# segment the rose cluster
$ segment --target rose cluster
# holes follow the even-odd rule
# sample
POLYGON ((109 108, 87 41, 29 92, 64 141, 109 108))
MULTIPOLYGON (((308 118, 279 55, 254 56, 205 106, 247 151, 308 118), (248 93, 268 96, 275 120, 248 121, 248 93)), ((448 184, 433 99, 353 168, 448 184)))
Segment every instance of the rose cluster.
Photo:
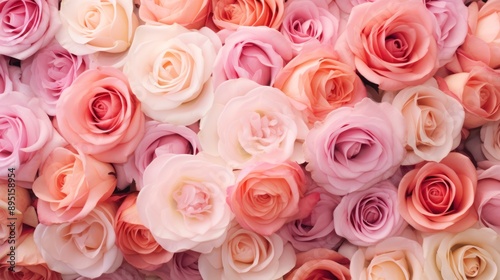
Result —
POLYGON ((0 279, 224 279, 303 280, 310 279, 500 279, 500 121, 500 0, 189 0, 0 0, 0 253, 0 279))

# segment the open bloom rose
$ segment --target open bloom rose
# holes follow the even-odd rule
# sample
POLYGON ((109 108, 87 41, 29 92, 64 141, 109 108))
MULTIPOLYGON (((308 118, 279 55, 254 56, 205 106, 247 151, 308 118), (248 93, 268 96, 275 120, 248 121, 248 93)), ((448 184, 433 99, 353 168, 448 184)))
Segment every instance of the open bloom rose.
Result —
POLYGON ((296 260, 295 252, 290 244, 283 241, 278 235, 262 236, 250 230, 243 229, 236 223, 228 232, 226 239, 222 245, 216 248, 210 253, 201 255, 199 261, 199 268, 201 276, 205 279, 237 280, 256 279, 279 279, 294 267, 296 260))
POLYGON ((101 276, 104 273, 109 273, 115 271, 121 264, 123 260, 123 256, 115 243, 116 237, 113 227, 116 211, 116 205, 106 202, 98 205, 86 216, 82 219, 77 221, 67 223, 48 225, 39 224, 36 228, 34 234, 34 240, 49 268, 54 271, 64 274, 78 274, 85 277, 94 278, 101 276))
POLYGON ((372 3, 364 3, 353 8, 349 17, 346 30, 351 31, 345 33, 347 46, 354 58, 354 65, 361 75, 371 82, 379 85, 379 89, 390 90, 397 90, 408 86, 417 85, 427 80, 434 75, 438 66, 438 46, 434 37, 435 19, 423 3, 419 1, 396 0, 380 0, 372 3))
POLYGON ((478 170, 478 179, 477 188, 474 206, 477 210, 481 224, 494 230, 500 234, 500 216, 497 214, 500 209, 500 166, 492 162, 483 170, 478 170))
POLYGON ((462 232, 454 233, 442 232, 428 236, 424 236, 423 243, 424 256, 425 260, 424 271, 428 279, 497 279, 500 268, 500 243, 498 235, 495 231, 487 228, 476 229, 471 228, 462 232))
POLYGON ((405 221, 398 212, 397 205, 397 189, 393 184, 388 181, 382 181, 372 186, 368 189, 350 193, 344 196, 339 204, 334 211, 333 218, 335 230, 338 235, 346 238, 350 243, 360 246, 368 246, 373 245, 389 237, 401 234, 407 225, 405 221))
MULTIPOLYGON (((402 237, 391 237, 369 247, 358 249, 351 258, 351 262, 350 271, 353 279, 366 280, 388 279, 409 280, 415 279, 424 280, 426 279, 423 273, 424 261, 423 253, 421 245, 416 241, 402 237)), ((428 278, 431 279, 442 279, 440 278, 428 278)), ((446 279, 455 279, 453 278, 443 278, 446 279)))
POLYGON ((144 113, 155 120, 180 125, 189 125, 199 120, 211 107, 213 99, 213 92, 211 75, 214 62, 221 43, 215 33, 207 28, 191 31, 179 25, 151 26, 145 25, 137 28, 133 43, 129 51, 124 68, 124 72, 128 77, 133 93, 141 102, 144 113))
POLYGON ((500 162, 500 121, 496 121, 494 122, 489 122, 482 126, 480 132, 481 146, 481 150, 483 154, 487 159, 491 161, 495 161, 500 162))
POLYGON ((231 169, 218 163, 208 156, 200 155, 169 154, 159 156, 144 170, 144 186, 139 193, 137 200, 137 207, 140 219, 145 227, 149 229, 157 242, 166 250, 172 252, 191 250, 203 253, 208 253, 215 247, 220 246, 224 240, 232 215, 229 207, 225 202, 226 188, 234 183, 234 176, 231 169), (164 207, 167 200, 170 207, 164 207))
POLYGON ((56 114, 56 104, 62 91, 71 85, 76 78, 87 69, 89 65, 89 61, 87 56, 79 56, 72 54, 62 47, 54 40, 52 43, 38 51, 36 54, 25 60, 21 63, 22 73, 22 82, 29 85, 34 95, 40 98, 42 107, 48 115, 53 116, 56 114))
POLYGON ((349 271, 350 260, 342 255, 332 250, 324 248, 317 248, 304 252, 298 253, 296 265, 292 271, 283 278, 286 280, 317 279, 321 279, 324 277, 328 277, 332 279, 347 280, 351 280, 351 275, 349 271))
POLYGON ((284 0, 263 0, 265 1, 249 0, 236 1, 230 0, 212 0, 213 20, 216 26, 222 29, 234 30, 241 26, 265 26, 277 29, 281 25, 284 13, 284 0))
POLYGON ((236 219, 243 228, 252 230, 262 235, 270 235, 282 227, 286 222, 308 216, 319 199, 319 193, 312 193, 306 196, 305 174, 298 164, 292 161, 275 164, 263 162, 244 168, 238 175, 235 186, 228 188, 227 201, 235 215, 236 219))
POLYGON ((83 55, 97 52, 120 53, 126 51, 129 47, 132 41, 134 31, 138 24, 137 18, 133 11, 133 2, 128 0, 114 0, 110 1, 106 0, 63 0, 60 4, 59 16, 62 26, 56 34, 56 38, 63 47, 72 53, 78 55, 83 55))
POLYGON ((54 36, 59 27, 59 23, 57 18, 58 6, 57 0, 2 0, 0 3, 0 34, 0 55, 6 55, 20 60, 24 60, 49 43, 54 36))
POLYGON ((479 66, 471 69, 471 72, 463 72, 450 75, 444 78, 449 91, 459 99, 463 106, 465 111, 465 116, 464 127, 469 129, 478 127, 490 121, 495 121, 500 120, 500 73, 486 66, 479 66))
POLYGON ((114 170, 111 164, 98 161, 92 157, 70 149, 59 147, 51 152, 41 167, 39 172, 39 176, 34 182, 32 187, 33 191, 38 198, 37 207, 38 216, 41 223, 48 225, 56 223, 70 222, 81 219, 87 215, 96 205, 109 198, 115 189, 116 183, 116 178, 114 174, 114 170))
POLYGON ((333 194, 342 195, 358 190, 365 189, 377 182, 388 178, 395 173, 405 155, 405 127, 404 120, 400 112, 387 103, 376 103, 370 99, 366 98, 351 107, 342 107, 333 111, 325 118, 324 122, 312 128, 305 141, 304 146, 305 157, 308 162, 306 169, 311 172, 312 178, 315 182, 333 194))
POLYGON ((432 79, 421 85, 408 87, 396 93, 391 98, 388 94, 384 95, 384 100, 390 101, 394 107, 400 110, 405 120, 407 131, 407 141, 406 146, 407 154, 402 164, 406 165, 410 165, 425 161, 434 161, 438 162, 448 155, 449 152, 457 147, 461 140, 461 132, 464 120, 464 110, 461 104, 454 98, 446 94, 438 88, 436 81, 432 79))
POLYGON ((304 161, 301 148, 302 142, 306 135, 308 130, 298 111, 294 109, 290 101, 284 93, 274 87, 261 86, 254 82, 246 79, 229 80, 222 84, 216 89, 214 105, 209 112, 200 122, 200 131, 198 135, 204 152, 215 156, 219 156, 227 162, 232 168, 241 168, 250 164, 262 161, 277 163, 290 159, 300 163, 304 161))
POLYGON ((141 105, 131 92, 127 79, 120 70, 110 67, 101 68, 88 70, 80 75, 71 85, 62 92, 56 107, 56 116, 58 129, 64 138, 73 146, 84 153, 92 155, 97 159, 105 162, 120 163, 125 162, 127 158, 136 148, 144 133, 144 116, 141 110, 141 105))
POLYGON ((214 86, 217 87, 223 82, 230 79, 245 78, 250 79, 262 85, 272 85, 278 73, 283 67, 292 57, 292 46, 279 31, 266 27, 240 27, 236 31, 228 32, 227 37, 223 41, 224 45, 221 49, 217 56, 213 70, 214 86))
POLYGON ((475 168, 469 158, 456 152, 453 152, 439 162, 426 162, 418 165, 412 170, 404 175, 399 184, 398 193, 399 212, 409 224, 418 230, 425 232, 434 232, 442 230, 453 232, 461 231, 471 226, 477 221, 478 217, 473 205, 477 184, 477 177, 475 168))
POLYGON ((207 20, 211 6, 211 0, 202 0, 190 1, 189 5, 185 5, 185 2, 180 0, 166 1, 140 0, 139 15, 140 19, 149 24, 156 25, 165 24, 169 25, 177 23, 187 28, 200 28, 204 26, 207 20))
POLYGON ((273 86, 282 90, 287 96, 291 98, 294 106, 299 110, 303 112, 310 127, 317 121, 323 120, 331 111, 340 107, 353 105, 362 99, 367 96, 365 87, 353 68, 339 60, 339 56, 331 49, 327 47, 312 46, 301 52, 286 65, 278 74, 273 86))
MULTIPOLYGON (((0 180, 0 244, 8 244, 9 237, 12 240, 18 240, 22 233, 24 218, 26 215, 30 216, 28 212, 31 203, 31 199, 28 190, 15 186, 15 176, 12 176, 10 182, 7 179, 6 181, 0 180), (13 221, 12 218, 15 218, 15 226, 11 227, 13 221)), ((29 220, 31 217, 27 217, 29 220)), ((32 224, 33 227, 36 224, 32 224)))

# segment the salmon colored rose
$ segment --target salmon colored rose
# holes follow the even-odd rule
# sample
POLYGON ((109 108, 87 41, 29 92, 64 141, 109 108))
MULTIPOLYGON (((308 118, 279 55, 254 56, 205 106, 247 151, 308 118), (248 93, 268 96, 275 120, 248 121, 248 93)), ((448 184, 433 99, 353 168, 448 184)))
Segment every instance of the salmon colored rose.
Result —
POLYGON ((281 25, 284 13, 284 0, 265 0, 261 1, 255 0, 212 0, 213 21, 218 28, 223 29, 235 30, 240 26, 267 26, 276 29, 281 25))
POLYGON ((191 29, 197 29, 204 26, 208 18, 211 7, 211 0, 202 0, 190 1, 188 6, 184 1, 179 0, 169 1, 147 0, 140 0, 139 15, 140 19, 149 24, 154 25, 167 24, 167 25, 176 23, 191 29))
POLYGON ((285 275, 284 280, 317 279, 329 279, 348 280, 352 279, 349 270, 350 261, 342 255, 332 250, 324 248, 318 248, 297 254, 297 261, 295 267, 289 274, 285 275))
POLYGON ((439 162, 426 162, 420 164, 403 176, 399 185, 398 194, 399 212, 408 223, 416 229, 423 232, 433 232, 442 231, 457 232, 465 230, 477 222, 478 216, 473 206, 477 185, 477 177, 476 170, 469 158, 461 154, 453 152, 439 162))
POLYGON ((16 241, 21 236, 21 232, 23 229, 23 223, 26 222, 32 226, 36 226, 36 215, 32 206, 31 205, 31 199, 28 190, 15 186, 15 177, 11 177, 10 183, 7 181, 0 180, 0 244, 8 244, 9 236, 15 236, 16 241), (15 218, 15 227, 10 223, 14 220, 8 218, 15 218))

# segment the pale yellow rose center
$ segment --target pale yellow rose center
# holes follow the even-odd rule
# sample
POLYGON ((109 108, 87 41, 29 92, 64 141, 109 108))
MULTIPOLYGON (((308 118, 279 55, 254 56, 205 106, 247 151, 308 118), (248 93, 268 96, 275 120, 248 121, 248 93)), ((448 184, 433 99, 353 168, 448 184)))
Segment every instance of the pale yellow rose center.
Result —
POLYGON ((205 214, 211 212, 212 206, 210 202, 210 190, 204 186, 200 183, 196 182, 188 182, 177 190, 174 194, 173 197, 176 203, 177 211, 181 213, 185 218, 194 218, 199 220, 203 219, 205 214))
POLYGON ((406 280, 410 279, 410 277, 408 263, 403 252, 399 251, 393 251, 374 257, 371 262, 367 269, 368 279, 375 280, 406 280))
POLYGON ((458 266, 458 271, 461 275, 466 277, 468 279, 474 278, 481 275, 486 269, 488 263, 484 256, 482 252, 477 248, 473 246, 464 246, 454 251, 453 251, 452 255, 455 262, 458 266))
POLYGON ((184 51, 175 49, 172 48, 164 52, 154 62, 150 76, 151 83, 161 88, 165 89, 166 92, 178 92, 189 87, 192 74, 190 70, 191 66, 195 64, 193 57, 184 51))

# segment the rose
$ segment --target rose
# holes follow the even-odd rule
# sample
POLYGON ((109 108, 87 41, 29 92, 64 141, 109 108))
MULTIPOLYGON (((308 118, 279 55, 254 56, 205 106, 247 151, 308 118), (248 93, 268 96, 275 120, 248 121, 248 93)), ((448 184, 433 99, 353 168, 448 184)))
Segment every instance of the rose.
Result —
POLYGON ((465 116, 464 127, 468 129, 478 127, 490 121, 495 121, 500 120, 500 108, 496 105, 500 99, 500 73, 488 67, 473 67, 470 72, 463 72, 450 75, 444 78, 445 84, 441 85, 444 87, 446 85, 453 96, 456 96, 463 106, 465 111, 465 116))
POLYGON ((500 243, 498 239, 498 234, 492 230, 487 228, 476 229, 472 227, 462 232, 454 233, 443 232, 424 237, 423 242, 423 247, 425 262, 424 271, 428 279, 495 279, 500 266, 500 243))
POLYGON ((247 0, 238 1, 230 0, 212 0, 213 22, 221 29, 235 30, 240 26, 267 26, 276 29, 281 25, 284 13, 284 0, 267 0, 263 1, 247 0))
MULTIPOLYGON (((351 259, 350 271, 353 279, 365 280, 388 279, 399 279, 403 280, 418 279, 422 280, 427 279, 423 273, 424 261, 422 249, 421 245, 414 240, 402 237, 390 237, 372 246, 365 248, 359 248, 354 254, 351 259)), ((429 278, 432 279, 441 279, 439 278, 429 278)))
POLYGON ((235 185, 228 188, 227 197, 227 201, 235 215, 236 219, 243 228, 251 230, 259 234, 268 236, 280 229, 287 222, 297 219, 304 218, 308 216, 319 199, 319 193, 312 193, 306 196, 305 174, 297 163, 289 161, 281 163, 274 164, 263 162, 242 169, 237 178, 235 185))
POLYGON ((329 279, 350 280, 351 276, 349 270, 349 259, 334 251, 324 248, 318 248, 297 254, 297 261, 293 270, 283 278, 286 280, 317 279, 325 278, 329 279))
POLYGON ((333 111, 325 118, 324 122, 312 128, 305 141, 304 146, 305 157, 308 162, 306 170, 310 171, 313 180, 332 194, 343 195, 358 190, 366 189, 375 183, 388 178, 396 172, 405 155, 405 126, 403 116, 393 107, 387 103, 376 103, 370 99, 366 98, 351 107, 342 107, 333 111))
POLYGON ((225 202, 226 188, 234 183, 234 175, 230 169, 203 155, 166 154, 159 156, 151 162, 144 172, 144 186, 137 197, 137 207, 140 219, 145 227, 149 229, 157 242, 166 250, 173 253, 186 250, 191 250, 203 253, 207 253, 222 243, 225 237, 227 228, 232 217, 229 207, 225 202), (168 202, 169 207, 165 207, 165 202, 168 202))
POLYGON ((398 192, 399 212, 408 223, 416 229, 423 232, 433 232, 444 230, 451 232, 456 232, 464 230, 474 224, 478 219, 477 214, 473 207, 474 198, 477 184, 477 177, 475 168, 469 158, 456 152, 453 152, 439 162, 426 162, 418 165, 412 170, 404 175, 400 182, 398 192))
POLYGON ((200 280, 203 279, 200 274, 198 267, 198 261, 200 254, 196 252, 190 251, 181 252, 175 253, 171 261, 166 264, 168 268, 170 279, 200 280))
POLYGON ((56 34, 56 38, 61 45, 70 52, 77 55, 83 55, 97 52, 118 53, 126 51, 129 47, 132 40, 134 31, 138 24, 137 18, 133 11, 133 2, 126 0, 63 0, 60 5, 59 17, 61 21, 62 26, 56 34))
POLYGON ((133 93, 142 103, 142 108, 146 115, 156 120, 181 125, 188 125, 197 121, 209 110, 213 100, 213 91, 211 81, 211 71, 218 51, 221 45, 220 41, 214 32, 205 27, 199 31, 191 31, 179 25, 149 26, 138 27, 124 67, 124 73, 128 76, 133 93))
POLYGON ((87 56, 79 56, 72 54, 62 47, 57 42, 53 42, 41 49, 34 55, 27 59, 21 64, 22 74, 22 82, 29 85, 35 96, 39 97, 41 101, 41 106, 48 115, 53 116, 56 114, 56 103, 61 93, 65 88, 69 87, 76 78, 79 75, 87 69, 89 64, 89 60, 87 56))
POLYGON ((2 0, 0 3, 0 34, 0 54, 10 56, 20 60, 24 60, 46 45, 54 36, 60 25, 57 19, 57 0, 2 0))
POLYGON ((199 152, 200 146, 198 138, 195 132, 188 128, 183 126, 178 126, 166 123, 162 123, 155 121, 147 121, 145 125, 145 134, 132 155, 128 158, 127 162, 119 167, 124 179, 128 184, 135 180, 137 191, 143 188, 143 173, 146 168, 157 156, 170 153, 177 154, 195 154, 199 152))
POLYGON ((25 219, 29 222, 30 218, 31 205, 31 199, 28 190, 15 186, 15 177, 11 177, 11 181, 6 181, 0 180, 0 244, 8 244, 9 240, 19 241, 23 227, 23 223, 25 219), (12 227, 12 222, 15 220, 14 227, 12 227))
POLYGON ((262 85, 272 85, 277 74, 292 57, 292 49, 291 45, 279 31, 270 28, 262 27, 240 27, 235 32, 218 33, 227 36, 223 41, 224 45, 220 50, 217 56, 213 70, 214 86, 216 88, 223 82, 230 79, 247 78, 252 80, 262 85))
POLYGON ((461 140, 461 131, 464 120, 464 110, 461 104, 454 98, 439 90, 437 82, 432 79, 421 85, 408 87, 394 94, 388 93, 384 94, 383 100, 389 101, 396 108, 400 110, 405 120, 407 130, 406 157, 402 163, 404 165, 410 165, 425 161, 434 161, 438 162, 448 155, 449 152, 457 147, 461 140))
POLYGON ((500 121, 493 122, 489 122, 483 125, 480 130, 481 150, 484 155, 488 160, 493 161, 500 161, 500 121))
POLYGON ((500 166, 490 161, 484 170, 478 170, 478 179, 477 188, 474 206, 477 211, 481 224, 494 230, 498 233, 500 233, 500 219, 497 213, 498 207, 500 204, 500 178, 499 174, 500 166))
POLYGON ((141 111, 141 105, 132 94, 125 75, 119 70, 111 67, 103 67, 95 69, 88 70, 80 75, 71 85, 62 92, 56 107, 56 117, 58 129, 64 138, 77 149, 93 156, 97 159, 104 162, 124 163, 137 146, 144 133, 144 116, 141 111))
POLYGON ((388 181, 382 181, 372 186, 368 189, 350 193, 344 196, 334 211, 333 218, 335 230, 338 235, 346 238, 350 243, 360 246, 369 246, 378 243, 387 238, 401 234, 407 225, 405 221, 398 212, 397 205, 397 187, 388 181))
POLYGON ((354 32, 346 32, 346 46, 354 58, 354 64, 359 73, 371 82, 377 84, 381 90, 398 90, 408 86, 418 85, 432 77, 438 68, 437 52, 438 48, 433 34, 435 27, 435 19, 422 2, 402 0, 382 0, 358 5, 352 9, 346 29, 354 32))
POLYGON ((10 93, 0 94, 0 144, 0 179, 8 180, 9 169, 14 171, 16 183, 29 182, 33 182, 35 178, 37 171, 43 161, 53 148, 63 145, 64 141, 60 135, 55 131, 48 117, 40 107, 39 99, 29 97, 19 92, 8 92, 10 93))
MULTIPOLYGON (((286 65, 278 74, 273 86, 281 90, 289 97, 293 100, 293 104, 296 108, 304 113, 310 127, 317 121, 323 120, 331 111, 340 107, 353 105, 362 99, 367 96, 365 87, 353 68, 339 61, 339 57, 331 48, 316 46, 311 46, 301 52, 286 65)), ((307 1, 307 7, 311 5, 307 1)))
MULTIPOLYGON (((97 278, 93 278, 91 279, 98 280, 126 280, 147 279, 143 274, 142 274, 135 268, 126 262, 124 261, 120 267, 116 270, 113 272, 108 274, 104 274, 97 278)), ((90 278, 84 277, 79 277, 74 280, 91 280, 90 278)))
POLYGON ((338 16, 331 13, 328 8, 326 1, 320 0, 311 1, 301 0, 294 0, 286 2, 285 9, 285 15, 281 26, 280 31, 291 44, 295 54, 299 54, 306 43, 317 42, 326 45, 334 45, 339 34, 339 21, 338 16))
POLYGON ((48 225, 40 224, 35 228, 34 235, 34 240, 49 268, 54 271, 64 274, 78 274, 85 277, 94 278, 101 276, 104 273, 110 273, 114 271, 121 265, 123 258, 122 254, 115 244, 116 237, 113 227, 116 211, 116 207, 113 203, 106 202, 98 205, 86 216, 80 220, 68 223, 48 225))
POLYGON ((187 28, 196 29, 203 27, 208 18, 211 6, 210 5, 211 1, 205 0, 191 1, 188 5, 184 5, 184 1, 162 1, 140 0, 139 15, 140 19, 144 21, 148 24, 156 25, 163 24, 179 24, 187 28))
POLYGON ((356 6, 367 2, 374 2, 378 0, 350 0, 348 1, 335 1, 336 4, 339 8, 342 13, 345 14, 349 15, 350 14, 352 9, 356 6))
POLYGON ((13 83, 10 76, 9 65, 9 61, 10 59, 6 56, 0 55, 0 94, 12 91, 13 89, 13 83))
POLYGON ((234 280, 255 279, 279 279, 293 268, 296 260, 293 248, 289 243, 285 243, 278 235, 274 234, 266 237, 249 230, 241 228, 237 223, 228 232, 227 237, 223 244, 207 254, 202 254, 199 259, 199 268, 201 276, 205 279, 230 279, 234 280))
POLYGON ((130 193, 122 203, 117 212, 114 227, 117 237, 116 244, 123 254, 125 260, 132 265, 140 269, 150 270, 154 270, 158 268, 163 264, 171 260, 173 254, 163 249, 154 239, 150 231, 144 226, 140 220, 136 203, 138 193, 130 193))
POLYGON ((232 168, 242 168, 247 165, 262 161, 277 163, 287 160, 294 160, 300 163, 304 161, 300 147, 307 132, 307 127, 296 110, 292 106, 288 98, 278 89, 265 86, 261 86, 254 82, 246 79, 229 80, 216 88, 214 105, 206 116, 201 119, 199 137, 203 151, 214 156, 219 156, 227 162, 232 168))

